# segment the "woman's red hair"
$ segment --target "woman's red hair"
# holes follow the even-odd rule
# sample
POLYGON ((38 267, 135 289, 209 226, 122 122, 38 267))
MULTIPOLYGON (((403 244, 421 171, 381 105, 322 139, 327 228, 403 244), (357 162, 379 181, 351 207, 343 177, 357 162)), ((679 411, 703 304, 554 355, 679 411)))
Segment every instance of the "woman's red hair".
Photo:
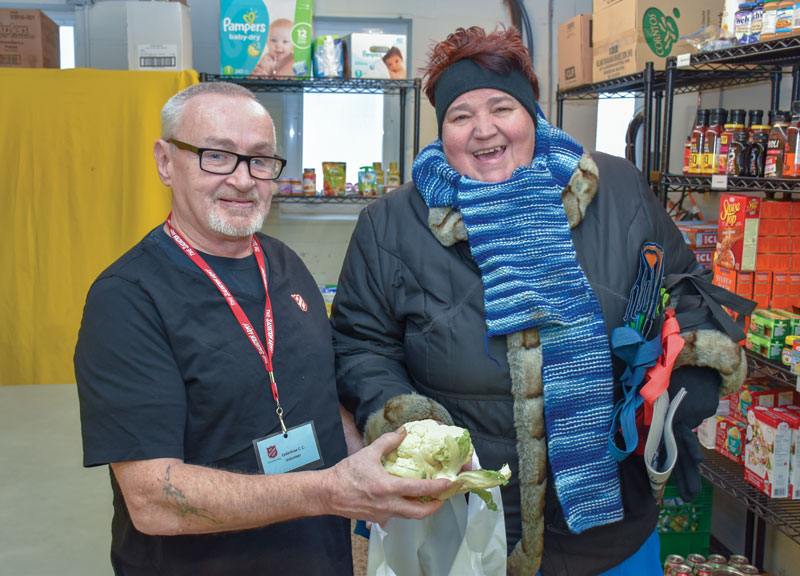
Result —
POLYGON ((529 79, 537 101, 539 97, 538 81, 527 50, 517 29, 513 28, 487 33, 482 27, 474 26, 466 29, 459 28, 444 40, 436 44, 430 52, 428 64, 422 69, 423 75, 424 91, 431 104, 435 106, 435 86, 442 73, 449 67, 460 60, 470 59, 483 69, 505 75, 512 71, 521 72, 529 79))

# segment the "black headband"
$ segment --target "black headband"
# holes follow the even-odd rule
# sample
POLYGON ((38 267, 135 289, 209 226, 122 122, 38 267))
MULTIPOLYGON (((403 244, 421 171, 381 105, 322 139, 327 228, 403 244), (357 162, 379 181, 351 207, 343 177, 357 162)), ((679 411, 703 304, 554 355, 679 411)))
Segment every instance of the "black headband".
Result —
POLYGON ((482 68, 471 59, 464 59, 456 62, 443 71, 438 79, 434 91, 435 107, 440 139, 442 132, 442 127, 445 115, 452 102, 462 94, 474 90, 484 88, 492 88, 505 92, 517 99, 530 115, 536 125, 537 121, 536 99, 530 80, 521 72, 514 70, 505 75, 482 68))

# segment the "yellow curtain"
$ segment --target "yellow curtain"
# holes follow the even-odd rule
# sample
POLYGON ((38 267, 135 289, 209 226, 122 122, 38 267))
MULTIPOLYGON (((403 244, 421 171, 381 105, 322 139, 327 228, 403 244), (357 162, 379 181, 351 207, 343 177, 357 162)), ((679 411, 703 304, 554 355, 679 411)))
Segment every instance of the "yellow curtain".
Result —
POLYGON ((97 275, 167 216, 170 204, 169 190, 159 181, 151 148, 160 133, 160 109, 172 94, 199 81, 196 71, 171 72, 11 69, 0 69, 0 188, 4 200, 0 215, 0 228, 5 236, 0 244, 0 262, 4 272, 0 286, 0 385, 74 383, 73 354, 87 291, 97 275))

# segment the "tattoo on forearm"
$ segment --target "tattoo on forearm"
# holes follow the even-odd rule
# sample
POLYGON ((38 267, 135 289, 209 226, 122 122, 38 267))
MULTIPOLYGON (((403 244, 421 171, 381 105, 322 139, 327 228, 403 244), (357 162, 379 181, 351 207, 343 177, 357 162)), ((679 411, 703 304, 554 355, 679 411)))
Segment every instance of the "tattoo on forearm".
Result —
POLYGON ((171 465, 168 465, 163 479, 159 479, 159 483, 162 485, 163 493, 166 500, 172 504, 180 517, 184 517, 190 515, 207 520, 216 525, 222 524, 221 522, 208 513, 190 504, 187 498, 179 488, 172 484, 170 479, 171 465))

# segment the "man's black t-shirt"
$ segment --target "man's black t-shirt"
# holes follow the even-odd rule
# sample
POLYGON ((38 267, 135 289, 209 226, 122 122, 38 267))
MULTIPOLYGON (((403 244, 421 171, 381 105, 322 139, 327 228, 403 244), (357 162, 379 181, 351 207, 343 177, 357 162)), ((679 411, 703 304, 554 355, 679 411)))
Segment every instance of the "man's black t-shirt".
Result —
MULTIPOLYGON (((177 458, 189 463, 244 473, 259 473, 252 440, 280 431, 267 373, 260 358, 214 284, 159 227, 99 276, 88 294, 74 359, 80 400, 85 466, 157 458, 177 458)), ((112 526, 112 562, 118 574, 304 574, 352 574, 348 520, 329 516, 300 519, 253 530, 228 533, 163 537, 143 535, 134 528, 112 472, 115 514, 112 526)), ((274 370, 287 428, 314 421, 325 468, 347 456, 333 374, 333 353, 325 305, 311 275, 295 253, 275 239, 258 234, 268 265, 269 292, 275 320, 274 370)), ((238 261, 210 257, 207 261, 234 295, 264 343, 264 288, 253 256, 238 261)))

